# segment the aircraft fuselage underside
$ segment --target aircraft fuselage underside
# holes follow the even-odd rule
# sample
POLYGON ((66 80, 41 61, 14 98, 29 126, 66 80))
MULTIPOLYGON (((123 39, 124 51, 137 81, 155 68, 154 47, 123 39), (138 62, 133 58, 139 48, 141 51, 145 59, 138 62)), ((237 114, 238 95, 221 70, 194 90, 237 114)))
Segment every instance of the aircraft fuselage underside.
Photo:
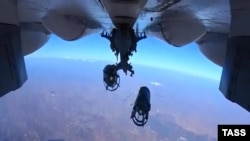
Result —
POLYGON ((114 27, 111 32, 103 31, 100 35, 110 41, 110 46, 111 50, 116 54, 117 60, 119 55, 120 62, 116 64, 115 65, 117 71, 121 69, 122 69, 126 75, 128 70, 130 72, 130 76, 133 76, 134 72, 132 65, 129 62, 129 57, 133 55, 133 52, 137 52, 136 51, 137 42, 141 40, 146 38, 146 36, 145 32, 143 33, 139 33, 137 28, 135 32, 133 28, 133 27, 138 17, 145 5, 147 1, 148 0, 143 0, 137 1, 139 0, 131 1, 119 1, 101 0, 100 2, 107 12, 108 13, 114 27))

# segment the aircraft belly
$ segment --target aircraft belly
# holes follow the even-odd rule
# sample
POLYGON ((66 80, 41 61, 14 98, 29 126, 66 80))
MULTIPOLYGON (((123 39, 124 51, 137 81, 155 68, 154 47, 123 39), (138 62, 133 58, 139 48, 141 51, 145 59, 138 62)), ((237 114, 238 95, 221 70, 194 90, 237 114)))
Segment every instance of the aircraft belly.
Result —
POLYGON ((215 32, 228 33, 229 31, 229 27, 231 18, 230 11, 230 7, 229 0, 184 0, 186 1, 183 0, 173 8, 179 9, 183 10, 188 13, 192 13, 192 15, 198 19, 200 19, 207 28, 208 31, 215 32))
MULTIPOLYGON (((227 33, 229 32, 230 20, 231 20, 230 9, 229 0, 204 0, 200 1, 196 0, 181 0, 181 1, 163 11, 159 12, 144 12, 143 10, 141 18, 145 19, 149 19, 153 16, 153 21, 149 24, 156 23, 167 21, 177 20, 181 21, 186 20, 199 19, 206 27, 208 31, 214 32, 227 33), (189 15, 188 17, 185 15, 189 15), (184 14, 179 14, 182 13, 184 14)), ((149 0, 145 7, 145 9, 151 9, 157 5, 158 4, 159 4, 158 0, 149 0)))
MULTIPOLYGON (((182 0, 178 3, 168 9, 161 12, 146 12, 145 8, 147 9, 155 6, 162 1, 156 0, 148 0, 141 12, 140 13, 140 9, 131 7, 130 9, 126 8, 126 16, 130 16, 136 18, 138 17, 137 21, 136 21, 139 25, 140 30, 143 30, 146 26, 161 21, 159 20, 167 19, 169 20, 177 18, 174 14, 167 16, 170 11, 180 11, 191 14, 202 21, 209 31, 217 32, 228 33, 230 20, 229 0, 204 0, 200 1, 196 0, 182 0)), ((112 22, 109 16, 108 12, 98 0, 43 0, 18 0, 19 15, 21 22, 40 22, 41 20, 49 10, 56 10, 63 14, 70 14, 76 16, 82 16, 90 17, 94 20, 102 24, 103 27, 110 30, 113 26, 112 22)), ((120 10, 122 6, 118 7, 113 6, 110 10, 112 16, 123 15, 119 11, 124 13, 124 10, 120 10)), ((109 0, 103 0, 104 2, 109 0)))
POLYGON ((20 0, 18 4, 19 11, 19 15, 21 22, 41 22, 43 17, 51 10, 56 11, 61 14, 77 16, 82 17, 87 17, 92 19, 93 20, 103 24, 104 27, 109 28, 113 25, 108 15, 98 1, 99 0, 69 0, 71 1, 65 0, 42 0, 44 1, 38 0, 20 0))
POLYGON ((127 25, 133 26, 141 11, 144 7, 147 2, 147 0, 134 0, 130 1, 116 0, 101 0, 102 3, 110 17, 114 25, 121 24, 119 23, 125 24, 129 24, 127 25))
POLYGON ((9 0, 1 0, 0 3, 0 24, 2 23, 14 25, 19 25, 18 13, 16 4, 13 1, 9 0))

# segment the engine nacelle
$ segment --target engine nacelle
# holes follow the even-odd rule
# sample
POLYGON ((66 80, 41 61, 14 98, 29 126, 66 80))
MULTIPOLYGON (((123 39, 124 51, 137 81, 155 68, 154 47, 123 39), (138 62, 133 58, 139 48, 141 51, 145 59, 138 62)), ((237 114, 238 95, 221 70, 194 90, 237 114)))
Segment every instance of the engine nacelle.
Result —
POLYGON ((64 15, 59 13, 55 11, 49 11, 43 18, 43 23, 46 28, 51 32, 55 34, 61 38, 68 41, 72 41, 81 38, 81 37, 89 34, 98 32, 100 27, 96 23, 86 19, 82 17, 71 15, 64 15), (92 28, 90 28, 90 26, 95 26, 92 28))
POLYGON ((48 41, 50 37, 50 33, 45 29, 41 23, 22 23, 20 24, 21 30, 21 40, 22 44, 23 52, 24 55, 28 55, 28 54, 32 53, 40 48, 48 41))
POLYGON ((223 66, 227 47, 228 34, 224 33, 221 33, 207 32, 203 37, 196 42, 198 45, 201 52, 210 60, 214 63, 220 66, 223 66))
POLYGON ((194 41, 195 41, 201 37, 206 33, 206 29, 202 22, 193 16, 185 13, 181 12, 172 11, 163 15, 164 19, 163 19, 157 24, 150 25, 146 30, 148 35, 151 35, 163 40, 174 46, 179 47, 186 45, 194 41))

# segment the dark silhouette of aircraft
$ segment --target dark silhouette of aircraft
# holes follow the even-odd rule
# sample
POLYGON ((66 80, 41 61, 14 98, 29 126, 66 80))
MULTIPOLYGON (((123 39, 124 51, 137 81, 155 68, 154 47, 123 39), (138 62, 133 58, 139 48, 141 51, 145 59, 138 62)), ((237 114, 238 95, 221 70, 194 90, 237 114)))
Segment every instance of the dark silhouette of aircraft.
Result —
MULTIPOLYGON (((31 0, 0 0, 0 8, 0 97, 8 93, 21 87, 25 82, 28 79, 25 66, 24 57, 42 47, 49 39, 52 33, 64 40, 73 41, 94 33, 101 33, 102 37, 110 40, 110 47, 119 60, 115 65, 117 71, 122 69, 124 73, 130 72, 131 77, 135 73, 129 59, 136 50, 136 46, 139 40, 145 39, 149 36, 153 36, 162 40, 174 47, 182 47, 190 43, 195 42, 204 56, 219 66, 223 67, 219 89, 227 99, 238 104, 250 112, 250 62, 249 64, 250 56, 250 0, 218 0, 214 1, 208 0, 197 1, 189 0, 106 0, 55 0, 51 1, 31 0)), ((111 83, 106 85, 106 88, 112 87, 111 83)), ((152 47, 152 49, 157 49, 157 47, 152 47)))

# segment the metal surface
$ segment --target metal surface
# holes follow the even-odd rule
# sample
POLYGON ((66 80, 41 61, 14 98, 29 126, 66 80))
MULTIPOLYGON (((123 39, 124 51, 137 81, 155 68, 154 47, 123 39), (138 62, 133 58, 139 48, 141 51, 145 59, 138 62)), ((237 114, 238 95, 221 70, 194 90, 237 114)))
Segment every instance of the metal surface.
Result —
MULTIPOLYGON (((188 14, 201 20, 207 28, 208 31, 221 32, 225 33, 229 31, 230 13, 229 0, 183 0, 176 4, 166 9, 161 12, 149 12, 147 9, 158 6, 162 4, 161 0, 148 0, 144 8, 144 11, 140 12, 138 17, 137 22, 141 31, 147 26, 153 23, 156 23, 160 21, 165 21, 170 20, 174 18, 178 18, 180 20, 184 20, 183 17, 177 17, 176 14, 177 12, 181 11, 188 14), (149 20, 153 16, 153 21, 149 20)), ((55 10, 63 14, 73 15, 81 17, 91 17, 95 21, 101 23, 102 27, 106 29, 110 29, 114 27, 111 20, 108 15, 107 11, 98 0, 70 0, 72 1, 64 0, 28 0, 18 0, 18 5, 20 20, 23 22, 41 22, 42 17, 44 17, 47 12, 51 10, 55 10)))
POLYGON ((21 87, 27 79, 27 75, 24 60, 23 54, 21 46, 20 32, 20 28, 19 27, 14 25, 0 24, 0 97, 11 91, 13 91, 21 87))
POLYGON ((249 0, 230 0, 231 5, 231 14, 232 16, 229 37, 227 44, 227 48, 224 65, 223 66, 223 70, 220 85, 220 89, 226 98, 232 102, 236 103, 245 109, 250 112, 250 62, 249 64, 250 58, 250 30, 249 26, 250 22, 250 4, 249 0))
POLYGON ((250 112, 250 62, 250 36, 238 36, 236 37, 232 37, 229 39, 227 51, 221 79, 220 85, 220 89, 221 91, 227 99, 238 104, 245 109, 250 112))

